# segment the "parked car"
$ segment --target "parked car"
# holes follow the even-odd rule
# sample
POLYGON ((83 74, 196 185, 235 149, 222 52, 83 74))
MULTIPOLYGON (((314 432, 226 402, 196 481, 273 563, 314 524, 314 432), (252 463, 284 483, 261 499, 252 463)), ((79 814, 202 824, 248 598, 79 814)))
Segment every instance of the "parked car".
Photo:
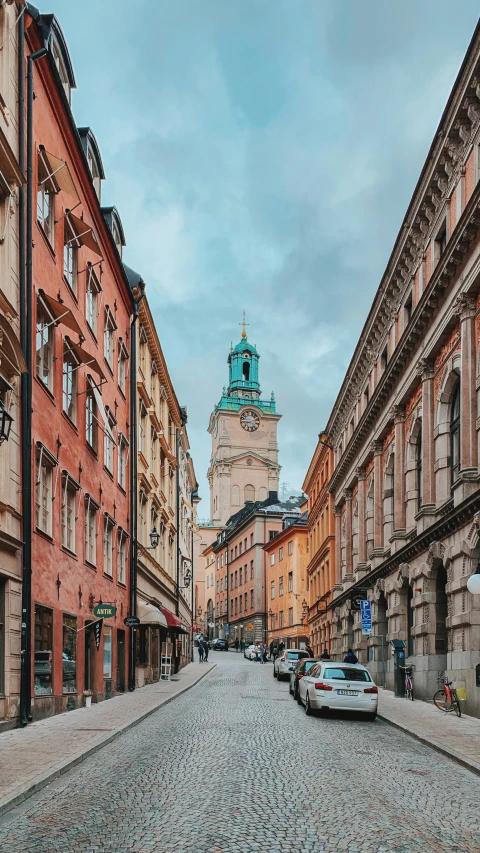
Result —
POLYGON ((212 649, 217 650, 221 650, 228 651, 228 641, 225 639, 221 638, 217 638, 212 641, 212 649))
POLYGON ((244 650, 244 658, 251 660, 255 659, 254 658, 254 644, 249 644, 251 645, 246 646, 244 650))
POLYGON ((290 678, 290 674, 294 671, 299 660, 310 657, 309 656, 307 651, 298 649, 286 649, 281 655, 275 658, 273 676, 279 680, 290 678))
POLYGON ((289 691, 297 701, 299 701, 298 694, 298 684, 299 682, 319 660, 318 658, 304 658, 298 662, 294 670, 291 672, 290 679, 289 691))
POLYGON ((298 688, 300 701, 305 707, 305 712, 308 716, 315 710, 336 710, 362 712, 372 721, 376 719, 378 700, 378 689, 366 667, 360 664, 349 664, 326 661, 314 665, 310 670, 299 682, 298 688))

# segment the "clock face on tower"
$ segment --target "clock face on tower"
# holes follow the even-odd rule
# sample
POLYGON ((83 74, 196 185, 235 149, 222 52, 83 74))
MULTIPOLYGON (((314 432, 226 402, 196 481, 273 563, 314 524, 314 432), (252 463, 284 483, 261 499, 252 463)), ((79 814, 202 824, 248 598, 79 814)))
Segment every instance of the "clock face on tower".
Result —
POLYGON ((241 427, 247 431, 254 431, 258 428, 260 423, 260 419, 257 413, 253 410, 245 410, 241 415, 240 419, 241 427))

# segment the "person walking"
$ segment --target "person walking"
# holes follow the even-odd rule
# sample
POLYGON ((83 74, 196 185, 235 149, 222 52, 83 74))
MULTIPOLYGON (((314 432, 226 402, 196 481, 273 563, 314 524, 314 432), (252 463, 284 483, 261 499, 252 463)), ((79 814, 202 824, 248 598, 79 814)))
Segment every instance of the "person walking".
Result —
POLYGON ((307 644, 305 648, 305 649, 311 659, 312 658, 314 657, 314 653, 310 645, 311 644, 307 644))
POLYGON ((345 654, 344 661, 345 663, 356 664, 358 663, 358 659, 351 648, 349 648, 346 655, 345 654))
POLYGON ((264 661, 265 650, 265 646, 263 642, 259 644, 259 659, 262 665, 263 665, 264 661))
POLYGON ((199 640, 198 643, 198 648, 199 662, 203 662, 204 655, 203 644, 203 640, 199 640))
POLYGON ((278 655, 281 655, 285 649, 285 643, 282 641, 281 641, 278 646, 278 655))
POLYGON ((275 646, 274 645, 274 641, 272 640, 269 647, 270 655, 270 660, 274 659, 274 650, 275 646))
POLYGON ((258 662, 259 660, 259 649, 258 644, 255 644, 254 647, 254 658, 255 662, 258 662))
POLYGON ((235 640, 235 645, 236 653, 240 652, 239 651, 240 642, 238 636, 235 640))
POLYGON ((203 641, 203 648, 204 658, 205 662, 208 662, 209 644, 208 638, 203 641))
POLYGON ((324 650, 320 656, 320 659, 323 660, 331 660, 331 657, 326 648, 324 648, 324 650))

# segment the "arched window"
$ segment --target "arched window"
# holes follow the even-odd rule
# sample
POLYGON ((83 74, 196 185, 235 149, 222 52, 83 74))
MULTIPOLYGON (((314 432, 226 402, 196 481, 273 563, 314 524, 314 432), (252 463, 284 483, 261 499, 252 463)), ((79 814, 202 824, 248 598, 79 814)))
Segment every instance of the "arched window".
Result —
POLYGON ((422 484, 422 434, 421 429, 418 433, 416 445, 416 478, 417 496, 417 500, 418 510, 420 510, 423 501, 422 484))
POLYGON ((244 500, 245 502, 250 501, 254 501, 255 499, 255 489, 253 485, 246 485, 244 489, 244 500))
POLYGON ((450 443, 451 465, 451 474, 452 484, 458 478, 460 470, 460 384, 458 381, 452 395, 450 423, 450 443))
POLYGON ((249 362, 245 361, 243 364, 243 376, 244 380, 249 381, 250 371, 250 366, 249 362))

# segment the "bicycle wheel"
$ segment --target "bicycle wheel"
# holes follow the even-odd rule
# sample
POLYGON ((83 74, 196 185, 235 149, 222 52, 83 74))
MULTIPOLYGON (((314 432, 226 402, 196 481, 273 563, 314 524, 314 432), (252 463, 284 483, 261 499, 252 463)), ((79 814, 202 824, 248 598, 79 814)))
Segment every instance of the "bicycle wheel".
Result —
POLYGON ((458 717, 461 717, 461 708, 459 700, 458 701, 457 697, 455 693, 452 698, 455 712, 458 717))
POLYGON ((446 694, 444 690, 442 689, 435 693, 433 700, 436 707, 443 711, 448 712, 453 711, 454 709, 450 699, 446 694))
POLYGON ((414 688, 413 681, 411 681, 410 684, 410 698, 413 702, 414 699, 413 686, 414 688))

